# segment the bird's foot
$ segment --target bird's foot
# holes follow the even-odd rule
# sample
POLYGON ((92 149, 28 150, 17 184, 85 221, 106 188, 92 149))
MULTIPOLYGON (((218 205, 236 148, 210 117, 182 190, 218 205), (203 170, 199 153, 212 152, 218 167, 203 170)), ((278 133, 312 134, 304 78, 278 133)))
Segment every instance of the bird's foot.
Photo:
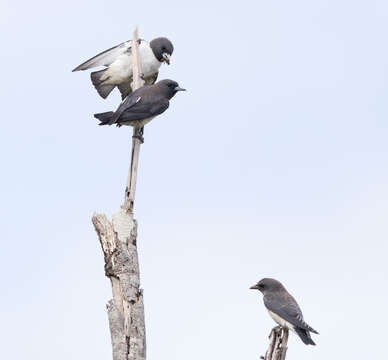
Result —
POLYGON ((144 143, 144 136, 143 138, 144 132, 144 127, 140 127, 142 128, 136 128, 135 132, 133 136, 133 138, 135 138, 139 139, 142 144, 144 143))
POLYGON ((144 137, 140 135, 133 135, 133 138, 139 139, 142 144, 144 143, 144 137))
POLYGON ((283 330, 282 326, 278 325, 280 326, 276 326, 273 330, 277 333, 283 332, 281 331, 283 330))
POLYGON ((272 334, 273 333, 277 333, 281 331, 282 329, 282 328, 279 324, 279 326, 274 327, 271 331, 268 337, 270 338, 272 334))

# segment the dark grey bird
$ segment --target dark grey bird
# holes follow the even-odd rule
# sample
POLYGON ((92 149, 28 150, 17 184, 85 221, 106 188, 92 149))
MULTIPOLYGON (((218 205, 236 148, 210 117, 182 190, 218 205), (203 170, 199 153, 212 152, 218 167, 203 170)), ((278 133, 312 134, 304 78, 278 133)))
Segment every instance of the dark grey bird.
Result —
MULTIPOLYGON (((92 82, 100 96, 105 99, 117 85, 122 95, 123 100, 132 90, 130 85, 132 81, 132 40, 128 40, 97 55, 76 67, 73 71, 85 70, 99 66, 105 66, 108 68, 91 73, 91 78, 92 82)), ((172 55, 174 48, 170 40, 164 37, 160 37, 152 40, 149 44, 146 40, 139 40, 139 55, 142 71, 142 75, 147 86, 155 83, 158 76, 158 71, 163 61, 170 65, 170 56, 172 55)))
POLYGON ((273 320, 282 327, 291 330, 297 334, 306 345, 316 345, 310 336, 310 332, 317 334, 319 333, 311 327, 304 321, 302 313, 296 301, 279 281, 269 278, 264 278, 255 285, 249 288, 258 290, 262 292, 265 306, 273 320))
MULTIPOLYGON (((133 126, 140 130, 143 126, 152 120, 156 116, 164 112, 169 106, 169 100, 179 91, 185 91, 185 89, 179 87, 178 83, 172 80, 167 79, 158 82, 152 85, 146 85, 136 90, 132 93, 123 101, 115 112, 107 112, 95 114, 94 117, 100 120, 100 125, 108 125, 117 124, 117 126, 126 125, 133 126)), ((141 136, 141 133, 137 133, 136 136, 141 136)))

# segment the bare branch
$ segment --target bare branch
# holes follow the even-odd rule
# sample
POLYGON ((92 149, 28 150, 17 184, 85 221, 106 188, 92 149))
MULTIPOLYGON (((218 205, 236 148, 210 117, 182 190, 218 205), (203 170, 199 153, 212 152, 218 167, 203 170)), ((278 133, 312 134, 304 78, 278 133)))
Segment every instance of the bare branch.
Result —
MULTIPOLYGON (((139 129, 134 126, 132 140, 131 161, 131 165, 129 169, 126 186, 125 193, 125 198, 124 202, 123 207, 127 212, 133 213, 134 202, 136 189, 137 173, 140 149, 140 146, 143 140, 138 136, 139 132, 143 134, 144 130, 143 128, 139 129)), ((133 73, 133 81, 131 84, 132 90, 134 91, 144 85, 144 80, 141 78, 142 72, 139 54, 138 43, 138 30, 137 27, 133 35, 132 45, 133 73)))
POLYGON ((268 360, 285 360, 286 356, 289 330, 278 326, 272 329, 270 336, 270 343, 265 356, 261 359, 268 360))
POLYGON ((136 28, 133 34, 132 47, 133 69, 132 68, 133 77, 133 81, 131 85, 133 91, 143 86, 144 85, 144 81, 142 78, 142 70, 140 60, 138 45, 139 45, 138 28, 136 28))

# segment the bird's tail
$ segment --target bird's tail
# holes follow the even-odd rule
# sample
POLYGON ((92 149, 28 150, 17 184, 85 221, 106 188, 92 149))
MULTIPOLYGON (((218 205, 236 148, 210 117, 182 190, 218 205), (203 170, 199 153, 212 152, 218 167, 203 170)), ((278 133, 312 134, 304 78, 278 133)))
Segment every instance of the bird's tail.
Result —
POLYGON ((101 121, 99 125, 105 125, 109 124, 110 121, 114 113, 111 110, 110 112, 106 112, 102 113, 94 114, 94 117, 101 121))
POLYGON ((102 79, 102 78, 104 74, 107 69, 106 69, 94 72, 91 73, 91 80, 94 86, 99 94, 102 98, 106 99, 110 92, 114 89, 115 85, 105 84, 103 84, 106 79, 102 79))
POLYGON ((295 331, 299 336, 303 342, 304 344, 309 345, 316 345, 312 339, 309 331, 298 327, 295 327, 294 329, 295 331))

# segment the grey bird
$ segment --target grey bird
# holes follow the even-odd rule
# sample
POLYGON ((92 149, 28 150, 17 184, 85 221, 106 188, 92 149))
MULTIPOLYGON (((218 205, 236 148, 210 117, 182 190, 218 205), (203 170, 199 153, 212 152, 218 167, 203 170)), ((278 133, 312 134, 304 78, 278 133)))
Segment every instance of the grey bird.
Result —
POLYGON ((162 114, 169 106, 169 100, 179 91, 185 91, 185 89, 179 87, 178 83, 172 80, 167 79, 158 82, 152 85, 146 85, 136 90, 132 93, 123 101, 115 112, 107 112, 95 114, 94 117, 101 121, 99 125, 108 125, 117 124, 117 126, 128 125, 136 127, 139 131, 136 135, 142 139, 142 127, 149 122, 156 116, 162 114))
MULTIPOLYGON (((132 90, 130 85, 132 81, 132 40, 128 40, 97 55, 76 67, 73 71, 85 70, 99 66, 106 66, 105 69, 91 73, 91 79, 94 86, 101 97, 105 99, 117 85, 119 89, 123 99, 130 94, 132 90)), ((142 71, 142 76, 145 81, 146 85, 154 84, 158 76, 158 71, 163 61, 170 65, 170 56, 172 55, 174 48, 170 40, 164 37, 160 37, 152 40, 149 44, 146 40, 139 40, 139 55, 142 71)))
POLYGON ((263 294, 264 304, 273 320, 281 326, 281 327, 286 328, 296 333, 306 345, 316 345, 310 336, 310 332, 317 334, 319 333, 311 327, 304 321, 302 313, 296 301, 279 281, 269 278, 264 278, 255 285, 249 288, 261 291, 263 294))

